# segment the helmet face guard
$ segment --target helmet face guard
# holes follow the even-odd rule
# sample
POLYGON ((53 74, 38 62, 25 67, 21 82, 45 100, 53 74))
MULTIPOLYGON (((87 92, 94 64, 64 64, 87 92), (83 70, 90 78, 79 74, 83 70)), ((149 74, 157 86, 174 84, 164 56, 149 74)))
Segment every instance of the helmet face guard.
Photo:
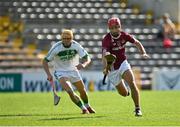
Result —
POLYGON ((119 25, 121 28, 121 23, 119 18, 113 17, 114 18, 110 18, 108 21, 108 27, 111 27, 115 25, 119 25))

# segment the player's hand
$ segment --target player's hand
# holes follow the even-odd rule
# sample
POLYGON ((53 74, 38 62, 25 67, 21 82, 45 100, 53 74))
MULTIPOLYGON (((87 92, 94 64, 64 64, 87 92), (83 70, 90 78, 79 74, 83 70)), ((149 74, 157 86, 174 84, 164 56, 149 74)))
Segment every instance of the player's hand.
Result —
POLYGON ((103 69, 103 74, 106 75, 110 72, 106 69, 103 69))
POLYGON ((106 75, 107 73, 107 69, 105 67, 103 70, 103 74, 106 75))
POLYGON ((53 80, 53 76, 52 75, 48 75, 47 79, 48 81, 52 81, 53 80))
POLYGON ((80 70, 86 67, 83 66, 83 64, 79 63, 81 64, 79 64, 75 67, 79 70, 80 70))
POLYGON ((110 67, 107 67, 103 69, 103 74, 106 75, 110 72, 110 67))
POLYGON ((151 57, 147 54, 145 53, 141 55, 143 56, 142 57, 145 59, 147 59, 151 57))

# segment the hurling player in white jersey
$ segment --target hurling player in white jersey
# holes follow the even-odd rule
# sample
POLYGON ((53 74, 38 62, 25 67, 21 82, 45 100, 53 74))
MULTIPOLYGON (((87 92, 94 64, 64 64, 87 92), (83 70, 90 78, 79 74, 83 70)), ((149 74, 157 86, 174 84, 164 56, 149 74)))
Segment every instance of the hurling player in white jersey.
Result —
POLYGON ((91 60, 87 52, 80 44, 73 40, 73 32, 68 29, 64 29, 61 35, 62 41, 60 41, 53 45, 46 56, 43 61, 43 66, 45 71, 47 75, 47 79, 50 81, 54 80, 52 74, 51 76, 50 70, 48 64, 48 62, 53 61, 55 71, 54 74, 57 80, 59 80, 59 81, 63 88, 69 95, 71 99, 76 105, 82 109, 82 113, 85 114, 91 113, 95 113, 95 111, 90 105, 88 99, 87 93, 83 82, 78 70, 80 70, 86 67, 91 61, 91 60), (75 86, 80 94, 80 97, 75 93, 72 87, 72 83, 75 86), (79 62, 80 57, 82 59, 82 63, 79 62))

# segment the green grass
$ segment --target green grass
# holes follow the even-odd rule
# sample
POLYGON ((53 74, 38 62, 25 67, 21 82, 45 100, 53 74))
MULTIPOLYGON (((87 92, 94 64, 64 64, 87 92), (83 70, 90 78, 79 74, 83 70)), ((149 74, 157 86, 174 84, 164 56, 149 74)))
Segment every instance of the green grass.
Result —
POLYGON ((143 117, 135 118, 133 112, 134 108, 133 103, 130 97, 125 98, 118 95, 116 91, 111 92, 92 92, 88 93, 92 106, 96 109, 97 113, 95 114, 82 115, 80 109, 73 104, 67 94, 63 92, 59 93, 62 97, 59 105, 54 107, 53 102, 53 98, 52 93, 0 93, 0 125, 3 126, 11 125, 16 126, 26 126, 24 125, 33 126, 70 126, 128 126, 132 125, 139 126, 168 126, 180 126, 180 91, 141 91, 141 98, 143 114, 143 117))

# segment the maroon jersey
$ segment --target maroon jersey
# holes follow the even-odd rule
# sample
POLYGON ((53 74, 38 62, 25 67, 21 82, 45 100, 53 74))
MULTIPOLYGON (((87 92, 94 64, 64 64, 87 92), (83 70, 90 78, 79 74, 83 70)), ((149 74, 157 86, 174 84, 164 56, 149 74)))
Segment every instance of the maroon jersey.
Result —
POLYGON ((137 41, 132 37, 133 36, 129 34, 124 32, 120 32, 120 35, 119 36, 115 38, 116 37, 112 37, 112 35, 110 33, 106 34, 102 41, 102 48, 103 52, 110 52, 112 54, 116 55, 117 58, 114 64, 114 69, 116 69, 114 70, 119 69, 120 66, 123 61, 126 60, 125 50, 125 46, 126 42, 134 43, 137 41))

